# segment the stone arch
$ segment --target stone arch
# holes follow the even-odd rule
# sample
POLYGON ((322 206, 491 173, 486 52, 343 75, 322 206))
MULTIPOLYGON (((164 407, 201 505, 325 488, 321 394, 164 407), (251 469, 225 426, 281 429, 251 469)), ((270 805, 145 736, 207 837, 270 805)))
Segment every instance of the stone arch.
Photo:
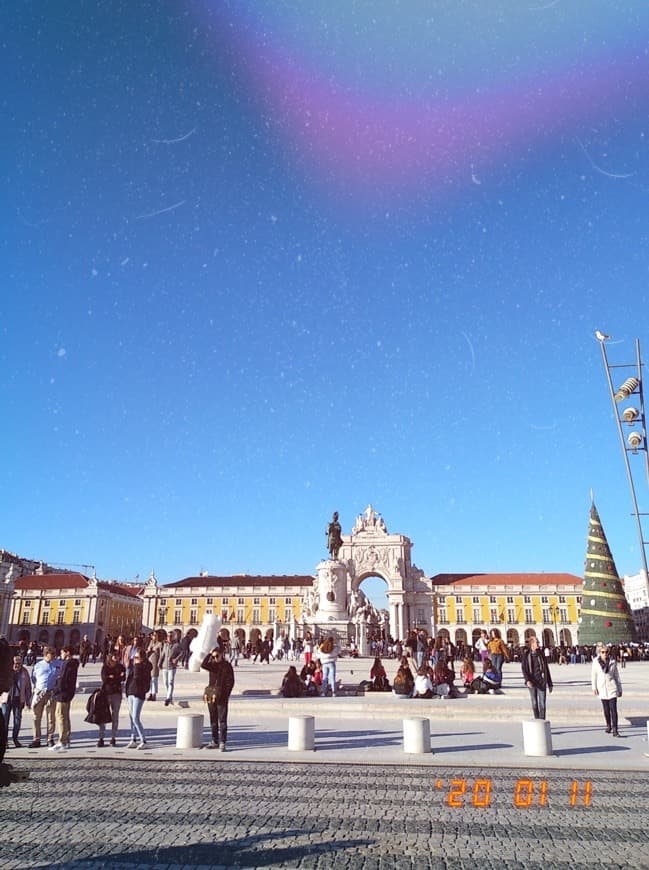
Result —
POLYGON ((46 629, 41 629, 39 633, 38 642, 41 644, 49 645, 49 631, 46 629))
POLYGON ((465 629, 459 628, 455 630, 455 646, 463 645, 466 649, 467 643, 467 633, 465 629))
POLYGON ((262 636, 262 631, 258 628, 252 628, 250 631, 250 642, 254 648, 257 642, 261 642, 262 636))
POLYGON ((236 628, 234 634, 239 640, 242 648, 245 648, 246 640, 246 634, 244 628, 236 628))
POLYGON ((536 632, 534 628, 526 628, 524 634, 525 642, 526 642, 532 637, 536 637, 536 632))
POLYGON ((507 644, 515 647, 519 647, 519 633, 517 629, 513 628, 509 628, 507 631, 507 644))
POLYGON ((481 637, 483 631, 487 630, 483 627, 475 627, 472 632, 472 644, 475 648, 476 641, 481 637))
POLYGON ((569 647, 573 646, 573 642, 571 630, 567 628, 562 628, 560 633, 562 636, 562 641, 565 646, 569 647))
POLYGON ((18 641, 24 641, 29 642, 30 640, 30 632, 24 629, 19 632, 18 637, 18 641))
POLYGON ((80 643, 81 635, 79 629, 73 629, 70 634, 69 644, 73 647, 77 647, 80 643))
POLYGON ((54 635, 53 643, 56 649, 61 649, 65 644, 65 637, 63 629, 57 629, 54 635))
POLYGON ((552 630, 548 628, 544 628, 542 634, 542 643, 544 647, 552 648, 554 645, 554 636, 552 630))

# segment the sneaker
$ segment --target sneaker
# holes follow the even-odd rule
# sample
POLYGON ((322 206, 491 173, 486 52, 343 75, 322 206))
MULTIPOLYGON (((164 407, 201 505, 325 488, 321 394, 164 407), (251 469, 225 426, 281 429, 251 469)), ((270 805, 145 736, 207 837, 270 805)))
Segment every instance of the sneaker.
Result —
POLYGON ((48 751, 58 751, 62 749, 64 745, 59 742, 56 743, 48 744, 48 751))
POLYGON ((111 738, 110 743, 111 746, 114 747, 116 746, 116 740, 115 738, 111 738))
POLYGON ((209 749, 213 750, 218 748, 218 744, 216 742, 212 741, 210 741, 206 748, 209 749))
POLYGON ((147 746, 146 742, 140 742, 137 746, 136 748, 139 750, 144 750, 148 747, 147 746))
POLYGON ((40 748, 41 746, 41 741, 39 740, 33 740, 28 746, 28 748, 40 748))
POLYGON ((166 699, 164 703, 165 706, 168 706, 173 703, 170 699, 166 699))
POLYGON ((126 747, 128 749, 134 749, 137 747, 137 743, 133 740, 132 739, 126 747))
POLYGON ((55 745, 55 741, 52 739, 48 739, 47 743, 48 747, 52 747, 55 745))
POLYGON ((104 740, 103 738, 99 738, 97 742, 97 747, 104 747, 104 740))
POLYGON ((60 744, 60 750, 64 752, 70 751, 71 748, 69 744, 60 744))
POLYGON ((226 750, 226 746, 225 742, 222 742, 220 745, 220 750, 221 752, 225 752, 226 750))

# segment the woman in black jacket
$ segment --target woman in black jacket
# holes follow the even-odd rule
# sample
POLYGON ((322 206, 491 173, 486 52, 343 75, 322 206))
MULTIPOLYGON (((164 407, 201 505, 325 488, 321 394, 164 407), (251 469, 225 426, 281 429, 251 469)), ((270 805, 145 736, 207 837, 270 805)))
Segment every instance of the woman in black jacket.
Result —
POLYGON ((142 724, 140 718, 141 712, 150 683, 151 665, 141 648, 137 648, 132 661, 133 665, 129 672, 126 683, 126 694, 128 703, 131 729, 131 740, 126 748, 131 749, 137 748, 141 750, 146 748, 146 741, 142 724))
MULTIPOLYGON (((116 652, 111 650, 102 668, 101 673, 102 690, 106 696, 111 709, 111 746, 116 746, 116 738, 118 730, 119 718, 122 696, 122 689, 125 678, 125 669, 116 652)), ((99 723, 99 737, 97 745, 103 748, 105 735, 105 723, 99 723)))

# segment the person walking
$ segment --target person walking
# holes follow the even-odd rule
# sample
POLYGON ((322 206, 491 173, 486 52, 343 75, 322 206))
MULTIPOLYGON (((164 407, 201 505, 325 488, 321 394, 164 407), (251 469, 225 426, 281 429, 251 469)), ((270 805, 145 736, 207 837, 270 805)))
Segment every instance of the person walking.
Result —
POLYGON ((234 671, 231 664, 225 659, 221 648, 217 645, 203 660, 201 667, 209 672, 209 681, 204 694, 204 699, 207 704, 210 717, 212 740, 208 745, 208 749, 214 749, 218 746, 222 752, 226 752, 228 704, 230 695, 234 686, 234 671))
POLYGON ((336 696, 336 664, 340 649, 333 636, 329 635, 319 647, 319 656, 323 670, 322 695, 326 697, 328 691, 328 687, 331 687, 332 698, 336 696))
POLYGON ((131 739, 126 748, 142 750, 146 748, 146 740, 141 720, 141 712, 150 684, 150 678, 151 666, 142 649, 137 649, 132 662, 132 666, 129 670, 126 682, 126 693, 129 710, 131 733, 131 739))
POLYGON ((622 696, 622 685, 616 661, 610 654, 605 644, 599 643, 597 650, 597 655, 593 660, 591 674, 592 687, 594 694, 600 698, 606 723, 605 733, 611 733, 615 737, 620 737, 618 730, 618 722, 617 699, 622 696))
POLYGON ((72 646, 64 646, 61 652, 61 664, 58 670, 57 678, 53 693, 53 697, 56 703, 56 708, 55 712, 59 737, 58 742, 48 748, 51 750, 61 750, 66 751, 70 749, 71 732, 70 705, 76 692, 77 677, 79 665, 79 661, 72 656, 72 646))
POLYGON ((35 663, 32 669, 31 680, 33 687, 32 712, 34 717, 33 726, 33 739, 28 748, 39 748, 41 744, 41 724, 44 712, 46 716, 46 730, 48 745, 54 746, 55 720, 55 709, 56 705, 53 696, 53 692, 56 682, 60 661, 55 659, 55 648, 46 645, 43 651, 43 658, 35 663))
POLYGON ((13 717, 12 735, 14 747, 21 748, 22 744, 18 741, 22 722, 22 714, 25 707, 30 707, 32 699, 32 686, 29 672, 22 662, 22 657, 18 655, 13 657, 13 685, 8 694, 6 719, 7 735, 9 728, 9 718, 13 717))
POLYGON ((509 661, 509 652, 501 637, 499 629, 492 628, 490 632, 490 638, 487 645, 488 651, 488 656, 492 663, 494 670, 498 672, 502 682, 502 669, 505 660, 509 661))
POLYGON ((159 667, 162 672, 164 687, 165 685, 166 695, 164 705, 168 706, 173 704, 173 696, 177 666, 182 654, 182 649, 176 635, 175 631, 171 631, 160 652, 159 667))
MULTIPOLYGON (((122 689, 126 676, 126 672, 123 664, 120 660, 116 651, 111 651, 106 662, 102 665, 101 675, 102 690, 106 696, 111 712, 111 737, 110 742, 111 746, 116 746, 116 741, 119 725, 119 715, 122 699, 122 689)), ((104 747, 106 723, 101 722, 99 728, 98 747, 104 747)))
POLYGON ((163 646, 163 641, 159 631, 155 631, 151 639, 147 649, 146 655, 152 666, 151 675, 151 681, 147 700, 152 701, 157 701, 158 686, 160 671, 160 662, 163 646))
POLYGON ((538 639, 534 636, 529 636, 528 647, 523 653, 521 661, 522 671, 525 683, 529 691, 532 708, 535 719, 546 719, 546 692, 552 692, 553 686, 549 667, 543 652, 539 647, 538 639))

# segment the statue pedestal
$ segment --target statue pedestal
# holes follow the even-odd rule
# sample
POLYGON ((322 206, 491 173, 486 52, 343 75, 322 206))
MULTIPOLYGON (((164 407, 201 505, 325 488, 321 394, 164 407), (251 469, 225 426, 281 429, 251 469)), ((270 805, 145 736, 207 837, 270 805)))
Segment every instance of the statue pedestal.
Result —
POLYGON ((337 560, 327 560, 320 563, 317 567, 318 603, 317 617, 319 621, 328 621, 335 620, 348 622, 347 597, 347 570, 345 564, 337 560))

